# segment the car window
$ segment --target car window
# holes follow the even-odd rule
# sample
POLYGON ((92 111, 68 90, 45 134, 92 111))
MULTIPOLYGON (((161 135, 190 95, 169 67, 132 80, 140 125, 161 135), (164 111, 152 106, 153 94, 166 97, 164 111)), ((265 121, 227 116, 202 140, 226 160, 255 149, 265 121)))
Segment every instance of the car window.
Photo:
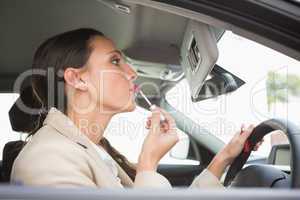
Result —
POLYGON ((10 93, 1 93, 0 96, 0 108, 1 112, 0 117, 1 130, 0 139, 0 160, 2 160, 2 151, 4 147, 7 142, 16 140, 20 140, 22 136, 21 134, 12 130, 10 123, 8 114, 9 110, 18 97, 19 96, 18 94, 10 93))
MULTIPOLYGON (((236 91, 226 95, 219 96, 218 98, 210 99, 195 103, 192 103, 187 81, 184 79, 166 95, 168 102, 174 107, 205 128, 226 143, 228 142, 236 131, 240 129, 241 124, 257 124, 267 119, 274 117, 279 117, 291 120, 298 125, 300 125, 300 62, 271 49, 257 43, 234 34, 231 32, 226 32, 218 44, 219 52, 219 57, 217 64, 242 79, 247 83, 236 91)), ((276 133, 266 136, 264 143, 256 154, 267 157, 273 144, 287 143, 286 137, 281 134, 276 133)))

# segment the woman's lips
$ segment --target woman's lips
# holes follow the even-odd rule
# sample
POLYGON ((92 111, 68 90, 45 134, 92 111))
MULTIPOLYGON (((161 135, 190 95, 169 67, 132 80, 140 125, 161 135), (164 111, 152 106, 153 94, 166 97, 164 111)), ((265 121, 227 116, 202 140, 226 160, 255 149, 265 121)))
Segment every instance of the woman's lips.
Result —
POLYGON ((134 85, 134 92, 137 93, 139 92, 140 88, 138 85, 134 85))
POLYGON ((134 85, 133 88, 130 89, 131 92, 138 93, 139 91, 140 90, 138 85, 134 85))
POLYGON ((132 88, 129 89, 131 96, 132 94, 133 99, 136 99, 140 89, 139 90, 139 86, 134 84, 132 88))

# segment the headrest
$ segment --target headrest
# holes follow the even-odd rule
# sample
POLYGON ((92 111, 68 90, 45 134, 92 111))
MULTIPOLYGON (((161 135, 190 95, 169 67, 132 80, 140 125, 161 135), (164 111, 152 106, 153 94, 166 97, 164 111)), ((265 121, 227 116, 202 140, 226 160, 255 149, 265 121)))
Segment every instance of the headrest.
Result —
POLYGON ((22 149, 24 147, 25 143, 24 141, 12 141, 7 143, 6 143, 3 149, 2 169, 1 177, 3 182, 9 182, 10 180, 11 173, 13 164, 16 158, 22 149))
POLYGON ((21 108, 25 106, 32 108, 36 105, 38 105, 34 101, 33 94, 31 86, 27 87, 21 92, 19 97, 10 109, 9 112, 9 117, 11 125, 11 126, 14 131, 27 133, 33 130, 35 123, 38 118, 39 114, 32 114, 28 112, 24 109, 21 108))

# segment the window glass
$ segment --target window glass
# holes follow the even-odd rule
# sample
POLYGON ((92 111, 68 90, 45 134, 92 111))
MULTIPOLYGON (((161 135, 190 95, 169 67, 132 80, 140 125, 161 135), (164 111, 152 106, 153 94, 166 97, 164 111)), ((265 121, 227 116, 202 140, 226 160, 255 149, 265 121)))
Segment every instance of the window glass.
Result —
POLYGON ((18 94, 8 93, 4 93, 0 94, 0 102, 1 100, 0 107, 1 112, 0 117, 1 130, 0 139, 0 160, 2 160, 2 151, 4 147, 7 142, 21 139, 21 134, 13 131, 11 127, 8 114, 9 110, 18 97, 19 96, 18 94))

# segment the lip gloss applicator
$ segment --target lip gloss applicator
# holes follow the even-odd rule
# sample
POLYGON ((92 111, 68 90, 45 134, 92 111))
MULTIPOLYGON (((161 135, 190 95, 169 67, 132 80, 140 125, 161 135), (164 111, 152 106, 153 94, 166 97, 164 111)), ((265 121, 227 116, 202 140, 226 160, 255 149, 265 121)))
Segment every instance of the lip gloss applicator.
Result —
MULTIPOLYGON (((149 106, 149 110, 153 111, 156 107, 156 105, 152 104, 150 101, 143 92, 140 87, 136 85, 135 88, 136 93, 138 93, 142 96, 149 106)), ((160 121, 164 121, 166 120, 164 116, 161 114, 160 115, 160 121)))

